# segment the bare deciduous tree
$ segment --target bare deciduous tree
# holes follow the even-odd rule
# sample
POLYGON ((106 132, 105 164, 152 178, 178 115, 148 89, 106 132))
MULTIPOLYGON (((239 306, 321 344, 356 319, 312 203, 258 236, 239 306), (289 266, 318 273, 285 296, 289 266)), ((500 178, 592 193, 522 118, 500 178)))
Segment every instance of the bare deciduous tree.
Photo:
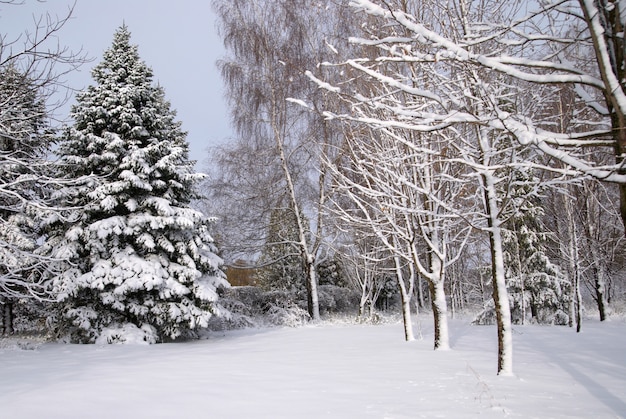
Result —
MULTIPOLYGON (((217 166, 207 189, 214 200, 235 202, 235 211, 220 217, 236 224, 232 230, 224 223, 221 228, 230 231, 237 229, 243 232, 238 237, 245 239, 224 247, 254 254, 265 242, 266 237, 258 233, 265 231, 272 210, 287 209, 296 215, 298 237, 293 244, 298 248, 307 279, 309 313, 314 320, 319 319, 316 267, 329 251, 326 242, 332 235, 326 231, 327 221, 323 215, 327 197, 328 182, 320 158, 332 151, 328 145, 338 140, 338 131, 330 129, 330 123, 315 112, 327 99, 328 95, 312 86, 303 73, 334 52, 326 43, 342 22, 331 14, 327 20, 320 19, 320 13, 327 13, 320 3, 307 0, 219 1, 212 2, 220 20, 220 27, 229 55, 219 65, 226 83, 232 118, 238 136, 233 143, 214 152, 217 166), (312 113, 293 103, 298 97, 304 97, 312 113)), ((222 236, 227 240, 228 232, 222 236)))
MULTIPOLYGON (((25 28, 21 35, 0 34, 0 243, 2 259, 0 266, 0 302, 3 306, 3 326, 5 334, 12 331, 12 306, 17 299, 24 298, 46 299, 50 298, 41 273, 49 269, 52 261, 36 253, 38 236, 37 217, 52 215, 63 218, 65 209, 54 206, 51 194, 72 180, 58 180, 48 156, 53 138, 51 118, 54 111, 67 97, 68 89, 62 77, 85 62, 85 56, 60 46, 56 38, 73 13, 71 7, 63 17, 53 17, 48 14, 34 18, 34 26, 32 30, 25 28)), ((6 8, 19 7, 22 3, 14 1, 0 1, 6 8)))

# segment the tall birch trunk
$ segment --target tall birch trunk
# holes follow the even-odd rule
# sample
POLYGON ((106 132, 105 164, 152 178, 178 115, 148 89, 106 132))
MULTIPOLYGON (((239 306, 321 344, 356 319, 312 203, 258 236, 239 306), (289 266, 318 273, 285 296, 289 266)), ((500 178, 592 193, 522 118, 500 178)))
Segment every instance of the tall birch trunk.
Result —
POLYGON ((567 261, 567 271, 570 282, 569 327, 576 325, 577 332, 581 331, 582 303, 579 284, 580 276, 579 253, 579 235, 571 198, 566 195, 562 195, 559 200, 555 201, 558 206, 557 211, 565 210, 565 217, 556 217, 557 223, 557 230, 563 234, 559 240, 562 257, 567 261))
POLYGON ((580 291, 580 274, 579 257, 578 234, 577 228, 574 217, 571 201, 565 197, 565 203, 568 220, 567 219, 568 241, 568 259, 571 282, 570 313, 570 327, 573 319, 575 320, 577 333, 581 332, 582 322, 582 297, 580 291))
POLYGON ((304 222, 296 196, 296 192, 287 161, 285 150, 283 145, 282 136, 278 128, 275 120, 272 120, 276 145, 279 153, 281 164, 289 194, 289 198, 294 212, 298 230, 299 241, 298 243, 303 260, 307 279, 306 287, 307 291, 307 302, 309 315, 313 321, 320 321, 319 304, 319 300, 317 286, 317 273, 315 267, 315 256, 309 249, 304 222))

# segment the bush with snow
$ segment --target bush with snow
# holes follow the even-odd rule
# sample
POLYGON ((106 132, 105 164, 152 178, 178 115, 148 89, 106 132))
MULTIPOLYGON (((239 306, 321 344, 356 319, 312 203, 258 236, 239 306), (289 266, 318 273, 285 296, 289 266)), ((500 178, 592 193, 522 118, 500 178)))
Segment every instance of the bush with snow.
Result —
POLYGON ((155 328, 147 324, 142 325, 140 328, 130 322, 123 325, 115 325, 105 328, 95 340, 96 344, 138 344, 145 345, 157 343, 158 337, 157 332, 155 328))
POLYGON ((355 313, 358 309, 360 297, 359 293, 350 288, 333 285, 327 284, 329 285, 321 285, 318 287, 320 311, 330 314, 333 313, 355 313))
POLYGON ((275 290, 267 291, 259 287, 249 286, 242 286, 225 289, 220 302, 229 312, 229 316, 213 319, 210 323, 209 328, 215 330, 246 328, 247 327, 280 326, 296 327, 304 324, 310 320, 310 316, 297 297, 295 293, 275 290))

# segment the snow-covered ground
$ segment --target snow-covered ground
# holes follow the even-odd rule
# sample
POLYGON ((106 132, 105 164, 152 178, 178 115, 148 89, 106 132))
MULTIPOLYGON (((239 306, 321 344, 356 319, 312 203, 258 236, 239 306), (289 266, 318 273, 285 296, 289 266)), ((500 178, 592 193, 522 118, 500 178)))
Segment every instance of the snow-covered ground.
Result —
POLYGON ((423 317, 423 340, 404 342, 402 324, 368 325, 324 324, 299 328, 261 329, 215 333, 205 340, 184 343, 151 345, 73 345, 49 343, 23 350, 5 343, 0 350, 0 418, 397 418, 458 418, 473 417, 496 418, 626 418, 626 321, 618 320, 602 323, 587 320, 581 335, 566 327, 518 326, 514 328, 514 377, 496 377, 496 329, 490 326, 471 326, 465 321, 451 321, 451 351, 432 352, 432 329, 429 318, 423 317))

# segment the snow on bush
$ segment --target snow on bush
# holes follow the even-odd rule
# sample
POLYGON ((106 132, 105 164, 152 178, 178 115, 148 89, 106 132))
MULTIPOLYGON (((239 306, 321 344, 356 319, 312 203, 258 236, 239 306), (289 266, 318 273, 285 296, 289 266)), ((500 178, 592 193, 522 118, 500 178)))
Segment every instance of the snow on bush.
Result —
POLYGON ((358 307, 360 295, 352 289, 328 284, 330 285, 320 285, 318 289, 319 297, 320 310, 327 313, 343 313, 355 311, 355 308, 358 307))
POLYGON ((226 288, 220 298, 220 303, 231 313, 228 318, 215 319, 210 323, 209 328, 214 330, 235 329, 250 327, 279 326, 297 327, 306 323, 310 318, 308 312, 302 307, 298 305, 298 297, 295 293, 287 291, 265 291, 261 288, 250 286, 226 288))
POLYGON ((297 327, 307 323, 310 317, 307 311, 301 308, 296 304, 292 302, 287 302, 279 304, 270 303, 268 306, 266 315, 269 322, 274 325, 279 325, 291 327, 297 327))
POLYGON ((144 345, 155 344, 157 341, 157 331, 153 326, 145 324, 140 328, 131 323, 127 323, 121 326, 116 325, 106 328, 99 335, 95 342, 97 344, 123 344, 144 345))

